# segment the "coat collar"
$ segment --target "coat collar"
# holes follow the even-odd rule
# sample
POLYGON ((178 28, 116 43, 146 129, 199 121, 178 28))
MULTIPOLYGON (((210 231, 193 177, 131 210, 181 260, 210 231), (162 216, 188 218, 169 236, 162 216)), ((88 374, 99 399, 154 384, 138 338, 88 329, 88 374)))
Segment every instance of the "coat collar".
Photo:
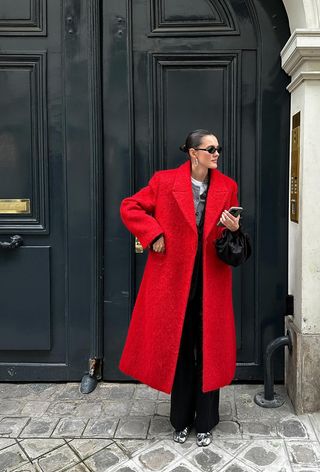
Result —
MULTIPOLYGON (((222 212, 227 193, 227 188, 222 175, 218 170, 210 169, 210 182, 207 195, 205 215, 203 238, 206 239, 214 226, 218 221, 222 212)), ((191 165, 189 160, 177 168, 176 176, 173 186, 173 194, 185 218, 195 233, 197 234, 196 218, 195 215, 191 179, 191 165)))

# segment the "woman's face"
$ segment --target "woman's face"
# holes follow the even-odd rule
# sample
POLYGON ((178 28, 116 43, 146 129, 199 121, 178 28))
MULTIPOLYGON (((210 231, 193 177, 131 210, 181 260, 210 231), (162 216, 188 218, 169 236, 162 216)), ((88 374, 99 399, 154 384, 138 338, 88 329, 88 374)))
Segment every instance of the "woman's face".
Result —
POLYGON ((190 148, 191 160, 198 159, 198 165, 204 167, 208 169, 216 169, 218 165, 219 152, 217 150, 212 154, 205 150, 202 150, 208 148, 213 145, 216 149, 219 145, 217 138, 213 135, 208 135, 203 137, 200 145, 196 148, 190 148))

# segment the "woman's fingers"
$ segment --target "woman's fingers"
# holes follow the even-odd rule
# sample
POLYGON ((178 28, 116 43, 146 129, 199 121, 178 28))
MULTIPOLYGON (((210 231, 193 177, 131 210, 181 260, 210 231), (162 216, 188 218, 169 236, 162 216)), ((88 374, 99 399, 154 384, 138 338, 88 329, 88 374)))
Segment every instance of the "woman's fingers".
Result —
POLYGON ((239 223, 240 215, 236 217, 235 217, 230 213, 226 210, 222 213, 221 220, 221 221, 229 230, 234 231, 236 231, 239 227, 239 223))
POLYGON ((164 252, 165 250, 165 248, 164 237, 161 237, 154 243, 152 247, 155 252, 164 252))
POLYGON ((158 245, 153 247, 154 251, 157 252, 164 252, 165 248, 164 244, 162 245, 158 245))

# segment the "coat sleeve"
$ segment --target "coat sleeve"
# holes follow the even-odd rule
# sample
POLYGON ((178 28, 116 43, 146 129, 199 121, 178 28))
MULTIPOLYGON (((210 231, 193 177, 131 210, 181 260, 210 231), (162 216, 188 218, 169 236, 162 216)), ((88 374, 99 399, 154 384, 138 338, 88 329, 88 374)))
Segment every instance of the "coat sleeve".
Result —
POLYGON ((122 200, 120 207, 120 213, 122 221, 129 231, 137 237, 144 249, 146 249, 156 237, 163 233, 163 230, 153 215, 156 206, 159 183, 159 177, 157 171, 149 181, 147 186, 144 187, 133 195, 122 200))

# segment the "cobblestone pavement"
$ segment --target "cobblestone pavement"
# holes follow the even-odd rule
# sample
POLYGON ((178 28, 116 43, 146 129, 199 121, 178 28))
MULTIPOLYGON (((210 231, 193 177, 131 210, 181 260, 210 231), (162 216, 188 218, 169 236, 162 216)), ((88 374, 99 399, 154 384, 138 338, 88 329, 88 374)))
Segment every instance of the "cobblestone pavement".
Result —
MULTIPOLYGON (((320 471, 320 413, 296 416, 288 397, 282 407, 275 409, 262 409, 253 402, 254 393, 264 390, 262 385, 232 385, 221 389, 220 415, 222 420, 213 431, 213 441, 210 446, 201 448, 196 445, 194 430, 182 446, 172 440, 173 429, 169 420, 170 396, 141 384, 99 383, 95 391, 88 395, 81 395, 78 383, 58 384, 13 384, 1 383, 0 388, 0 472, 29 472, 33 471, 50 472, 101 472, 105 471, 130 472, 154 471, 175 472, 252 472, 256 471, 277 472, 295 472, 320 471)), ((277 386, 275 391, 285 395, 284 386, 277 386)))

